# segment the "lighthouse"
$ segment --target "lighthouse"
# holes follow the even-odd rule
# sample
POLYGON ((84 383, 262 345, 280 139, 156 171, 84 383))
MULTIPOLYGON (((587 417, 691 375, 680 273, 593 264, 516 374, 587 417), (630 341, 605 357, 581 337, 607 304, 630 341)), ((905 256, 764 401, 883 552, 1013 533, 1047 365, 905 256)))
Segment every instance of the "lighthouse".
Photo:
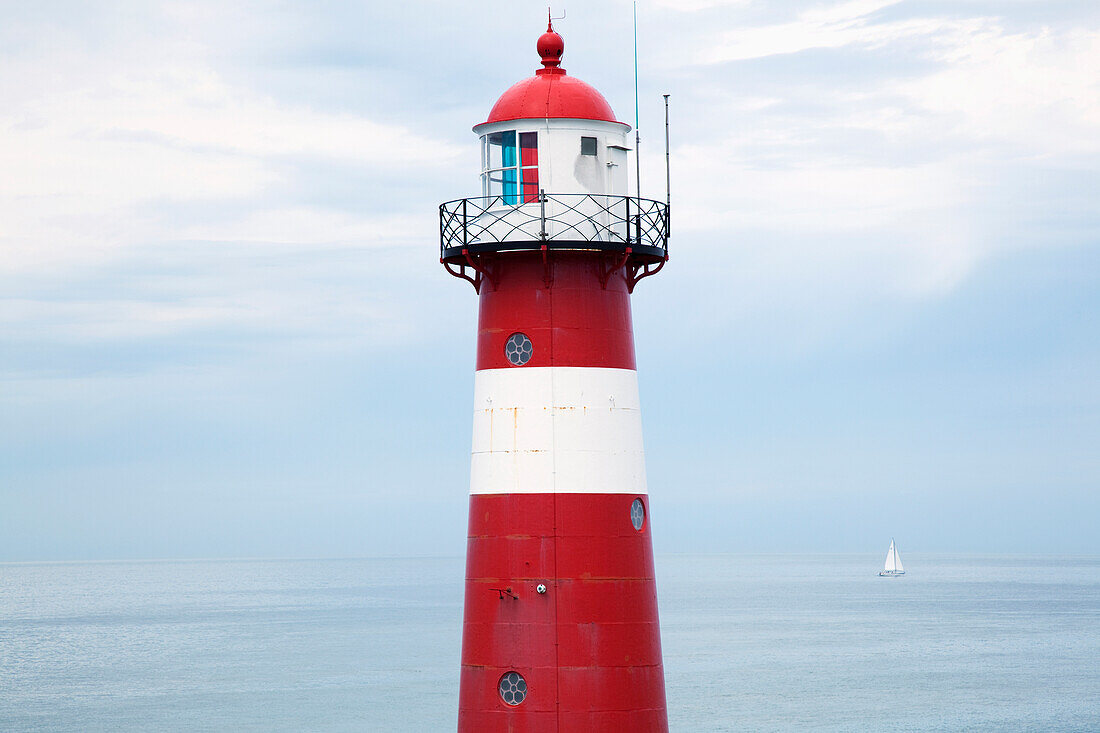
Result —
POLYGON ((639 281, 661 270, 668 258, 668 203, 628 195, 628 125, 618 120, 602 94, 562 69, 563 38, 549 26, 536 45, 542 67, 504 92, 475 131, 481 149, 480 196, 446 202, 439 207, 441 262, 450 274, 470 282, 479 297, 467 552, 458 731, 667 731, 667 716, 630 298, 639 281))

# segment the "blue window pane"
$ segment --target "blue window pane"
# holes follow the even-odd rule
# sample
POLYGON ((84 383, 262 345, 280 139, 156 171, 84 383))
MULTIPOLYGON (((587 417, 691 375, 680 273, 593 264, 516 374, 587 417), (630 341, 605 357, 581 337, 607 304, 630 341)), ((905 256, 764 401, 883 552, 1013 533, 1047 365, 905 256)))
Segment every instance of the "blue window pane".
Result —
POLYGON ((503 160, 503 166, 515 166, 517 163, 516 132, 514 131, 505 131, 501 133, 503 160))
POLYGON ((517 188, 517 171, 513 168, 502 170, 503 176, 503 200, 505 204, 513 205, 518 203, 517 188))

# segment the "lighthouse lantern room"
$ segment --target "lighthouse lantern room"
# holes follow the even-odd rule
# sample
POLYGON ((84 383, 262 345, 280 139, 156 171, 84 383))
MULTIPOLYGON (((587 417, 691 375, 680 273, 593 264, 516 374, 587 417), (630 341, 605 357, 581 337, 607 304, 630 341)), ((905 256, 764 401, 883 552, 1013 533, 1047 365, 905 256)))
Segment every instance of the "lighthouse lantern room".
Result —
POLYGON ((505 92, 475 130, 481 145, 480 196, 446 202, 439 207, 441 261, 450 273, 473 284, 479 299, 459 721, 459 731, 667 731, 667 719, 630 301, 636 282, 659 271, 667 260, 668 204, 629 195, 627 188, 628 126, 618 120, 600 92, 561 69, 564 40, 550 25, 536 43, 543 67, 505 92))

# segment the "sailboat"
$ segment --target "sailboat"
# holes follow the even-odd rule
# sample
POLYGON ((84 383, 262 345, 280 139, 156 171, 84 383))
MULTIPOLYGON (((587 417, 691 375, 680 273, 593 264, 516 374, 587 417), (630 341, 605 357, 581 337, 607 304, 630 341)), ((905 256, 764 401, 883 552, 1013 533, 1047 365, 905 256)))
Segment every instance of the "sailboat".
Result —
POLYGON ((903 575, 905 572, 897 549, 894 541, 892 537, 891 542, 885 562, 884 570, 879 573, 879 576, 886 577, 893 577, 903 575))

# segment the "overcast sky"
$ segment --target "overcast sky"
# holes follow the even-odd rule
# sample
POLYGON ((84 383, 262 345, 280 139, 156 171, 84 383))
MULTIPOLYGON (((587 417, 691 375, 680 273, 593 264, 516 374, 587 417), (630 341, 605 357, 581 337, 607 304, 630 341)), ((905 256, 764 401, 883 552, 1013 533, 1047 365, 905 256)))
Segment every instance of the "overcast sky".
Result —
MULTIPOLYGON (((546 5, 529 2, 4 2, 0 11, 0 560, 253 556, 302 557, 464 553, 476 310, 475 293, 438 265, 437 203, 478 193, 476 125, 507 86, 533 72, 546 5)), ((643 194, 663 198, 662 93, 672 94, 673 234, 669 267, 634 291, 634 314, 655 541, 658 551, 795 551, 884 553, 892 535, 904 551, 1100 553, 1100 5, 1094 2, 740 2, 645 0, 639 4, 643 194)), ((565 69, 601 89, 622 120, 634 123, 630 2, 564 5, 565 69)))

